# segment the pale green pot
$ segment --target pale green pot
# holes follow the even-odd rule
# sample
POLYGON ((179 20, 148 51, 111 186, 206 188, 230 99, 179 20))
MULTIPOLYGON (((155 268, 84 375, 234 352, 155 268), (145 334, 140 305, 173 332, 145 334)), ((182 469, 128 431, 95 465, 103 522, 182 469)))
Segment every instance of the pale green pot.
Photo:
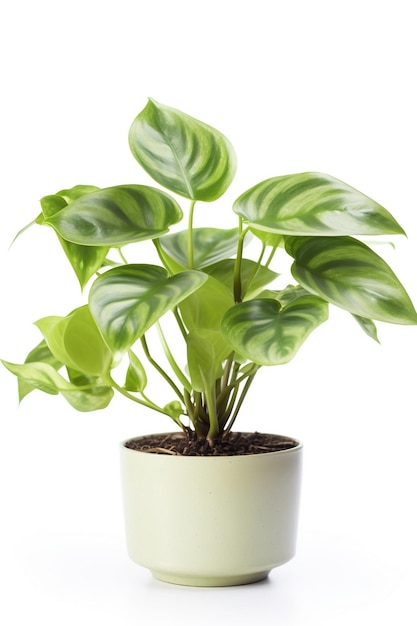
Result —
POLYGON ((155 454, 128 449, 124 442, 120 445, 122 485, 128 553, 133 561, 151 570, 154 578, 171 583, 196 586, 224 586, 244 584, 258 581, 266 577, 272 569, 290 560, 295 555, 301 478, 302 444, 298 442, 292 449, 262 454, 224 457, 193 457, 155 454))

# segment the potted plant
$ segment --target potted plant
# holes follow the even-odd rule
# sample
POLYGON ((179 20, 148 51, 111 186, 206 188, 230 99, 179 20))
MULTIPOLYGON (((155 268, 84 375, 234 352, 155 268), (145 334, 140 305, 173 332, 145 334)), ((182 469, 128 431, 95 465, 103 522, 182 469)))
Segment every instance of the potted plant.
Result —
POLYGON ((293 438, 267 434, 235 432, 232 428, 254 378, 262 368, 289 362, 312 331, 327 320, 329 303, 350 312, 366 335, 377 341, 375 320, 397 324, 417 324, 417 313, 404 287, 384 260, 360 238, 405 233, 385 207, 327 173, 300 173, 269 178, 242 192, 233 205, 236 228, 195 227, 195 214, 202 204, 218 200, 231 184, 236 168, 235 152, 226 137, 215 129, 179 111, 150 100, 129 128, 129 144, 134 157, 159 186, 129 184, 103 188, 81 185, 43 197, 36 224, 53 228, 82 288, 88 295, 86 303, 63 316, 51 315, 35 322, 43 338, 22 364, 2 362, 17 377, 20 400, 36 388, 50 394, 61 394, 78 411, 105 409, 116 391, 144 408, 169 416, 177 432, 133 438, 120 444, 128 551, 134 560, 150 568, 156 577, 172 582, 199 585, 228 585, 263 579, 272 568, 292 558, 295 550, 302 444, 293 438), (151 370, 173 394, 168 404, 146 392, 151 370), (293 284, 281 285, 274 263, 290 259, 293 284), (169 231, 184 218, 179 198, 189 201, 186 227, 169 231), (137 262, 127 262, 123 248, 129 245, 129 255, 137 250, 137 262), (149 263, 149 248, 140 244, 152 241, 156 259, 149 263))

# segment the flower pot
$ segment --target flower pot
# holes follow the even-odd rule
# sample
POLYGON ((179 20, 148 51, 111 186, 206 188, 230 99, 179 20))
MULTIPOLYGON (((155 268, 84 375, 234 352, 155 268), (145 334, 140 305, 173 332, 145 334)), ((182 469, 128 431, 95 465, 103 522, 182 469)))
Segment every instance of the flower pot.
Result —
POLYGON ((128 552, 133 561, 151 570, 154 577, 167 582, 196 586, 224 586, 251 583, 265 578, 272 569, 290 560, 295 553, 301 476, 302 444, 294 439, 294 448, 274 452, 238 456, 206 457, 147 453, 125 447, 129 440, 121 444, 121 464, 123 496, 128 552))

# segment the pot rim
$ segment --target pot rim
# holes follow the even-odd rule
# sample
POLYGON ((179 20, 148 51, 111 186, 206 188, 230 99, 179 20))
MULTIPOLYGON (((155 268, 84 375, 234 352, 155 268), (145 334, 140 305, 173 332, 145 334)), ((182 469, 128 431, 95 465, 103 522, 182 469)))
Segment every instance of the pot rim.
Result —
MULTIPOLYGON (((123 450, 129 453, 137 453, 155 458, 169 458, 198 460, 207 459, 215 459, 218 461, 224 461, 226 459, 238 459, 258 457, 262 458, 273 455, 279 455, 290 454, 300 450, 303 448, 303 442, 297 438, 283 435, 279 435, 296 443, 292 448, 268 452, 264 452, 255 454, 247 454, 210 456, 166 454, 153 454, 146 451, 133 449, 126 446, 128 442, 154 435, 158 435, 162 436, 167 435, 177 435, 181 437, 183 433, 179 431, 170 431, 172 432, 151 433, 128 438, 119 443, 119 447, 123 450)), ((266 435, 270 434, 275 436, 278 433, 260 433, 266 435)), ((243 435, 247 432, 240 431, 243 435)))

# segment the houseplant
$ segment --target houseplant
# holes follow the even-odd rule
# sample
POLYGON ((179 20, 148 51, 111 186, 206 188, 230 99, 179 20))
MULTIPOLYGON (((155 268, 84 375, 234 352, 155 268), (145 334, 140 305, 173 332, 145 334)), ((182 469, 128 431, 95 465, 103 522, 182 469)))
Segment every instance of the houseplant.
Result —
POLYGON ((375 320, 397 324, 417 324, 417 313, 404 287, 384 260, 359 238, 405 233, 385 207, 328 174, 305 173, 268 178, 241 194, 233 205, 237 226, 231 229, 194 227, 197 204, 217 201, 229 187, 236 170, 235 152, 227 138, 215 129, 179 111, 150 100, 129 129, 129 144, 134 157, 160 187, 132 183, 102 189, 84 184, 43 197, 36 224, 53 228, 84 292, 88 293, 87 302, 64 316, 51 315, 35 322, 43 337, 23 364, 2 362, 18 379, 20 400, 36 388, 50 394, 61 394, 78 411, 105 409, 116 392, 146 408, 168 416, 177 424, 177 433, 127 441, 121 447, 128 539, 132 558, 150 567, 159 578, 187 584, 233 584, 258 580, 294 554, 301 451, 301 444, 292 438, 236 433, 231 430, 255 376, 262 367, 289 363, 310 333, 327 320, 329 303, 350 312, 367 335, 377 341, 375 320), (181 489, 193 512, 169 516, 156 512, 157 503, 174 492, 178 501, 181 489), (146 394, 150 369, 172 393, 173 400, 163 404, 146 394), (158 262, 147 264, 149 249, 132 264, 125 259, 124 246, 152 241, 158 262), (273 263, 284 257, 292 259, 293 284, 281 286, 273 263), (243 502, 236 506, 238 522, 218 521, 231 499, 231 491, 240 491, 243 502), (159 564, 153 565, 147 548, 152 542, 132 537, 139 525, 143 531, 155 533, 159 564), (189 201, 186 229, 167 232, 184 218, 179 198, 189 201), (178 550, 167 533, 175 524, 180 537, 178 550), (277 524, 284 535, 278 540, 267 537, 265 526, 272 532, 277 524), (237 540, 239 526, 248 545, 244 550, 237 540), (205 552, 214 557, 205 570, 201 565, 205 552), (181 534, 186 523, 192 531, 185 543, 181 534), (254 533, 263 527, 261 545, 256 545, 254 533), (179 473, 172 486, 167 482, 174 473, 173 462, 179 473), (245 473, 242 458, 256 464, 245 473), (255 522, 253 509, 268 517, 255 522), (159 337, 160 353, 148 339, 159 337), (185 556, 184 543, 190 544, 192 556, 185 556), (252 557, 253 565, 241 562, 244 555, 252 557), (184 571, 179 574, 177 561, 183 561, 184 571), (265 491, 270 482, 274 496, 265 491), (214 490, 220 500, 213 504, 214 490), (158 476, 155 486, 149 479, 158 476), (191 475, 191 486, 184 483, 191 475))

